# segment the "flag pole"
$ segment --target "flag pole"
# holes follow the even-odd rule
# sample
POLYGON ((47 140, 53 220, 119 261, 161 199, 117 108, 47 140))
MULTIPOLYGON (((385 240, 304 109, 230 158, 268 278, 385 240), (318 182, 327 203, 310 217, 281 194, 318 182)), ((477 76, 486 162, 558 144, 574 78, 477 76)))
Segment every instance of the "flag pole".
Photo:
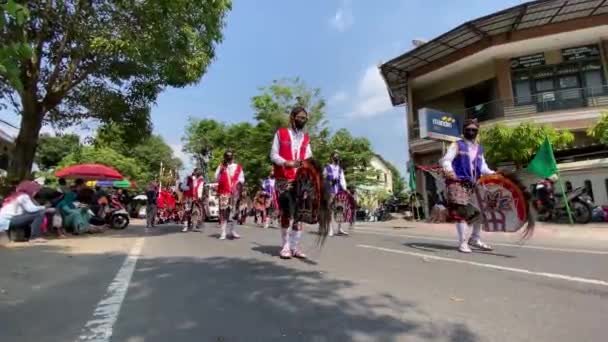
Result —
POLYGON ((564 201, 568 216, 570 224, 572 225, 574 224, 571 210, 568 201, 568 199, 564 186, 559 170, 558 171, 556 167, 556 173, 558 177, 558 181, 562 192, 562 196, 564 201))

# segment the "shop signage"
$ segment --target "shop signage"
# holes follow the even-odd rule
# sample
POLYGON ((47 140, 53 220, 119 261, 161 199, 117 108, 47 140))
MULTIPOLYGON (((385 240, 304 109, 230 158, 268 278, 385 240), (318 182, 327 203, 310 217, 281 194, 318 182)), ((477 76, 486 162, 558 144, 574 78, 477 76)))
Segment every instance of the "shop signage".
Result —
POLYGON ((455 141, 461 138, 462 118, 458 115, 448 113, 428 108, 423 108, 418 111, 420 127, 420 139, 428 139, 444 141, 455 141))
POLYGON ((600 55, 599 47, 596 45, 590 45, 586 46, 576 47, 563 49, 562 52, 563 59, 565 62, 569 61, 573 61, 587 59, 594 59, 599 57, 600 55))
POLYGON ((511 59, 511 68, 515 70, 516 69, 523 69, 538 66, 545 65, 545 58, 544 53, 538 53, 531 55, 523 56, 511 59))

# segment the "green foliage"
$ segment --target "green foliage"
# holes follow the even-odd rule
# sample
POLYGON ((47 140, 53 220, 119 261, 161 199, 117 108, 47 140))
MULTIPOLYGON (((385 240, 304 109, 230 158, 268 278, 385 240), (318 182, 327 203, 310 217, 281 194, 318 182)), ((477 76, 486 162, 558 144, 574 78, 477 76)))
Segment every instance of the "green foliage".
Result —
POLYGON ((513 162, 518 169, 527 164, 547 137, 555 149, 564 148, 571 144, 574 140, 573 134, 569 131, 560 131, 548 126, 542 126, 527 122, 514 127, 509 127, 499 124, 491 128, 482 130, 480 139, 484 149, 484 155, 488 163, 492 165, 496 165, 502 162, 513 162))
POLYGON ((69 134, 54 136, 44 134, 40 136, 36 154, 35 160, 41 170, 47 170, 58 165, 61 160, 68 155, 81 147, 79 135, 69 134))
MULTIPOLYGON (((31 0, 26 3, 31 18, 28 25, 17 25, 24 19, 19 15, 2 15, 0 41, 8 47, 8 60, 16 63, 5 65, 6 55, 3 59, 3 73, 13 77, 0 77, 0 99, 10 99, 15 111, 21 115, 22 123, 11 171, 17 177, 26 176, 34 156, 36 140, 42 123, 51 123, 60 128, 82 123, 86 119, 108 123, 120 123, 132 136, 143 137, 151 133, 150 108, 161 91, 167 87, 183 87, 198 82, 215 56, 215 48, 223 39, 222 31, 225 17, 232 5, 230 0, 181 0, 119 1, 109 0, 87 1, 68 0, 62 1, 31 0), (12 65, 17 65, 17 75, 10 75, 12 65), (23 80, 20 87, 13 80, 23 80)), ((2 10, 14 5, 15 1, 11 0, 2 10)))
POLYGON ((587 134, 591 137, 597 140, 603 144, 608 144, 608 113, 603 112, 600 118, 596 124, 588 129, 587 134))
POLYGON ((63 168, 68 166, 85 163, 98 163, 110 166, 114 168, 127 178, 133 180, 139 180, 143 178, 143 171, 136 159, 127 157, 112 149, 108 148, 97 148, 89 146, 86 146, 68 155, 59 163, 59 168, 63 168))
MULTIPOLYGON (((4 83, 19 91, 23 90, 23 84, 20 78, 19 63, 20 60, 31 58, 32 50, 26 41, 26 37, 23 29, 26 22, 29 17, 29 12, 27 8, 13 0, 9 0, 4 4, 0 4, 0 39, 2 43, 0 46, 0 84, 4 83), (15 34, 9 35, 3 33, 14 30, 15 34)), ((0 98, 2 98, 2 87, 0 87, 0 98)))
POLYGON ((367 139, 354 137, 345 129, 337 131, 333 136, 326 127, 325 112, 325 101, 322 97, 319 89, 309 89, 299 78, 274 81, 271 86, 259 88, 262 93, 252 98, 255 123, 242 122, 230 125, 210 119, 197 120, 191 119, 186 129, 186 133, 183 138, 184 151, 195 155, 205 148, 212 148, 213 154, 210 176, 222 160, 225 148, 234 148, 237 162, 241 163, 245 169, 247 185, 256 187, 260 180, 267 177, 272 167, 269 154, 272 141, 277 129, 288 125, 290 111, 297 104, 304 106, 309 111, 309 121, 306 128, 311 136, 311 142, 314 158, 322 163, 328 163, 332 150, 338 150, 341 154, 348 184, 355 185, 374 183, 375 177, 369 177, 370 171, 366 169, 373 154, 370 143, 367 139))
POLYGON ((406 189, 405 181, 403 177, 401 175, 398 169, 391 163, 385 160, 386 161, 384 161, 391 172, 392 173, 393 183, 392 189, 393 195, 398 197, 400 198, 404 196, 404 192, 406 189))

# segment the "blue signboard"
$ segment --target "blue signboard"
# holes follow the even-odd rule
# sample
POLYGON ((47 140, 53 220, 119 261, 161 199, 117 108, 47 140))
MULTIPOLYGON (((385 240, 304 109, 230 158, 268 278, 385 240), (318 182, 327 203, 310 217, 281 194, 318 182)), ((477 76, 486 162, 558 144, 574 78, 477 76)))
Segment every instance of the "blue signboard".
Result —
POLYGON ((425 139, 429 139, 445 141, 455 141, 461 138, 462 118, 458 115, 443 112, 428 108, 423 108, 418 111, 419 116, 420 130, 420 138, 425 139))

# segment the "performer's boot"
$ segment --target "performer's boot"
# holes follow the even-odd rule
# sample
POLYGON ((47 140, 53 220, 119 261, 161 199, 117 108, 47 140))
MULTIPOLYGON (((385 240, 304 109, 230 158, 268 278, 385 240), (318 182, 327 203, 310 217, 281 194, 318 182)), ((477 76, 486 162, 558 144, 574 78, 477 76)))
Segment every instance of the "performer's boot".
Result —
POLYGON ((236 231, 235 227, 235 223, 236 222, 232 221, 228 224, 230 224, 230 231, 229 236, 234 239, 239 239, 240 237, 240 236, 236 231))
POLYGON ((456 228, 458 236, 459 245, 458 250, 463 253, 471 253, 471 249, 468 245, 465 237, 467 228, 467 223, 465 222, 460 222, 456 223, 456 228))
POLYGON ((491 251, 492 247, 489 245, 481 241, 480 236, 481 228, 481 224, 479 223, 475 223, 474 222, 471 236, 468 242, 468 245, 475 248, 485 251, 491 251))
POLYGON ((270 223, 270 219, 271 218, 267 217, 266 216, 264 224, 264 228, 267 228, 265 229, 269 228, 270 223))
POLYGON ((348 232, 344 231, 342 228, 342 224, 340 223, 337 224, 338 228, 338 234, 343 235, 349 236, 348 232))
POLYGON ((186 220, 183 224, 182 232, 187 232, 188 230, 188 221, 186 220))
POLYGON ((227 236, 226 231, 227 226, 227 222, 225 221, 226 220, 222 221, 220 225, 221 225, 221 231, 219 239, 221 240, 225 240, 227 236))
POLYGON ((302 230, 295 230, 295 229, 291 231, 291 241, 292 253, 293 257, 302 259, 306 259, 307 257, 305 253, 303 253, 300 247, 300 242, 302 234, 302 230))
POLYGON ((288 228, 281 228, 282 248, 280 252, 280 257, 284 259, 289 259, 292 257, 292 253, 290 247, 290 243, 288 233, 288 228))
POLYGON ((329 230, 328 235, 329 237, 333 237, 334 235, 334 230, 333 225, 334 227, 334 223, 333 219, 331 223, 330 221, 329 228, 328 226, 329 230))

